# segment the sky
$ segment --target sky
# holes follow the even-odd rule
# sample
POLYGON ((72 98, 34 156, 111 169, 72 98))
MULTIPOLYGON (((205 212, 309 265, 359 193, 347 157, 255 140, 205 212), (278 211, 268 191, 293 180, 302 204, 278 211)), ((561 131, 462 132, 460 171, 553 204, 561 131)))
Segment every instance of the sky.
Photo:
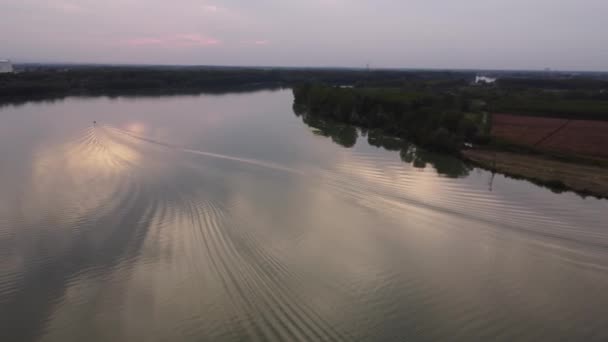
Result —
POLYGON ((244 0, 0 0, 0 59, 9 58, 18 62, 61 62, 206 65, 364 67, 369 63, 373 68, 539 69, 608 71, 608 0, 244 0))

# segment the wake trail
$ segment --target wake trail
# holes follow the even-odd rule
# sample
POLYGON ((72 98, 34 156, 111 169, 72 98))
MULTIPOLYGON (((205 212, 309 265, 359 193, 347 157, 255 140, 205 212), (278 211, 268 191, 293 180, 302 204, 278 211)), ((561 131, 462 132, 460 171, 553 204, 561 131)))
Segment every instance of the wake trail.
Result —
POLYGON ((281 165, 260 160, 237 157, 221 154, 203 151, 172 144, 136 135, 131 132, 122 129, 107 125, 102 127, 130 137, 136 139, 175 150, 186 153, 215 158, 248 164, 296 174, 304 175, 304 172, 281 165))
MULTIPOLYGON (((403 193, 397 193, 372 184, 365 184, 359 179, 353 179, 339 172, 310 170, 307 173, 277 164, 253 159, 236 157, 193 149, 140 136, 119 128, 105 125, 102 127, 129 137, 181 152, 242 163, 304 176, 314 176, 330 187, 334 193, 350 199, 368 199, 365 204, 357 201, 358 204, 369 208, 386 212, 387 208, 401 212, 409 206, 425 209, 477 222, 501 227, 507 229, 556 239, 572 243, 590 245, 602 248, 606 247, 605 241, 590 241, 573 237, 550 230, 541 231, 531 228, 529 220, 524 222, 518 221, 522 226, 506 223, 491 217, 482 214, 480 210, 488 209, 488 205, 476 207, 471 211, 422 200, 403 193), (380 202, 382 206, 378 206, 380 202)), ((533 218, 542 219, 538 217, 532 213, 533 218)))

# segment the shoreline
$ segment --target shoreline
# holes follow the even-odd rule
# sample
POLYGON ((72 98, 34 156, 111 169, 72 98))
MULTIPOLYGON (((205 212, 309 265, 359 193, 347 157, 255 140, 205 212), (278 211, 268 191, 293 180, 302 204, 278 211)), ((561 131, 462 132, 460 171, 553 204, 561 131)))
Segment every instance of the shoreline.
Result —
POLYGON ((471 149, 461 151, 461 158, 468 162, 485 169, 502 174, 512 178, 527 180, 537 185, 546 187, 557 193, 571 191, 583 197, 590 196, 601 199, 608 199, 608 169, 598 166, 579 164, 552 159, 546 156, 508 152, 490 149, 471 149))

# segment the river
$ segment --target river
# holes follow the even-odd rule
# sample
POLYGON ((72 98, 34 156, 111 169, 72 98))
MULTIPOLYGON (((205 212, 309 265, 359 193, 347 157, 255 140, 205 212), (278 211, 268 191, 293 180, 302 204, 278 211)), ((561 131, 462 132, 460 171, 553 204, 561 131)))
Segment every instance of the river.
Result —
POLYGON ((293 95, 287 90, 232 94, 190 96, 69 98, 0 108, 0 326, 2 341, 277 341, 608 341, 608 201, 550 190, 465 165, 455 158, 434 154, 374 132, 320 121, 292 111, 293 95))

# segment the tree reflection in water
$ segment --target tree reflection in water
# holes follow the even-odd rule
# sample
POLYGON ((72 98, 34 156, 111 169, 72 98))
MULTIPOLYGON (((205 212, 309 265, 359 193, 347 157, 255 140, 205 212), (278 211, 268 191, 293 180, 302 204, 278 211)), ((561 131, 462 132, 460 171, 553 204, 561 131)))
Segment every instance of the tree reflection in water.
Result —
POLYGON ((410 164, 414 167, 423 169, 430 165, 441 175, 453 178, 459 178, 468 176, 472 168, 461 160, 453 156, 422 149, 411 143, 400 138, 386 135, 380 130, 368 130, 364 128, 357 128, 354 126, 330 121, 308 113, 302 106, 294 105, 294 112, 297 116, 302 118, 303 122, 313 129, 313 133, 319 135, 330 138, 334 142, 344 147, 349 148, 353 147, 356 143, 359 136, 363 137, 367 137, 367 143, 371 146, 382 148, 389 151, 399 151, 401 160, 406 163, 410 164))
POLYGON ((323 119, 314 115, 310 115, 306 112, 300 112, 296 111, 296 107, 294 105, 294 111, 297 116, 302 116, 303 122, 313 129, 313 134, 331 138, 336 143, 344 147, 351 148, 356 144, 358 137, 357 129, 353 126, 345 124, 341 124, 323 119))

